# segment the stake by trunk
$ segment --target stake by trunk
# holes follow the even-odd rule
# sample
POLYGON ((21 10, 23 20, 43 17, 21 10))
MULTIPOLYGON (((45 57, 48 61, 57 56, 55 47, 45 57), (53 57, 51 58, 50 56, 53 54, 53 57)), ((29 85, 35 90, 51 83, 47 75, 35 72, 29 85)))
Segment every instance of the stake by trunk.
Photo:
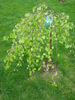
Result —
MULTIPOLYGON (((52 47, 52 33, 50 31, 50 58, 52 61, 52 51, 51 53, 52 47)), ((51 67, 50 65, 49 69, 50 71, 50 67, 51 67)), ((50 63, 51 65, 51 60, 50 63)))

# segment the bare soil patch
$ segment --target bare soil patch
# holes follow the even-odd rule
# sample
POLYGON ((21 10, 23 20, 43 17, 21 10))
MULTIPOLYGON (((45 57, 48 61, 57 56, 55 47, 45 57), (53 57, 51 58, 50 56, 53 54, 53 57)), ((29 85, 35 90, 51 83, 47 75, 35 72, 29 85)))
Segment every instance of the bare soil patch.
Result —
MULTIPOLYGON (((46 80, 51 80, 49 81, 57 82, 60 76, 61 76, 61 72, 58 67, 56 63, 52 62, 51 61, 51 66, 49 67, 49 71, 46 71, 46 68, 43 69, 42 67, 42 72, 41 76, 46 80), (51 67, 54 66, 54 68, 51 67)), ((47 60, 45 63, 46 67, 48 63, 48 62, 47 60)))

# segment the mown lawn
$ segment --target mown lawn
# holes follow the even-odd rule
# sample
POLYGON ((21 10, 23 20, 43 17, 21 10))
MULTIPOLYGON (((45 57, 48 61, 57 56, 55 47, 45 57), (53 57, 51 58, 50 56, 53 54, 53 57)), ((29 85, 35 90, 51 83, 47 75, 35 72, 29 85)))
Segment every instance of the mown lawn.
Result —
MULTIPOLYGON (((41 74, 35 76, 39 76, 40 77, 33 79, 35 80, 29 80, 27 79, 28 75, 25 68, 24 67, 20 68, 18 72, 14 72, 14 74, 13 75, 12 69, 7 72, 6 73, 3 67, 4 67, 3 60, 6 54, 7 49, 9 49, 11 45, 11 40, 8 42, 3 41, 3 36, 5 35, 9 35, 12 31, 15 25, 19 22, 20 22, 20 19, 23 18, 26 12, 30 12, 33 7, 34 6, 38 5, 41 1, 41 3, 46 2, 51 8, 55 13, 59 13, 64 12, 70 16, 70 21, 73 21, 75 25, 75 0, 64 0, 67 2, 61 3, 57 1, 59 0, 0 0, 0 100, 75 100, 75 58, 73 55, 75 54, 68 54, 68 50, 64 49, 64 47, 62 46, 59 47, 58 50, 61 54, 61 58, 59 59, 58 60, 58 68, 60 73, 62 73, 58 76, 59 78, 59 80, 57 82, 58 87, 53 87, 51 84, 49 77, 49 76, 42 78, 41 74)), ((73 36, 75 38, 75 34, 73 36)), ((75 43, 75 39, 74 40, 74 44, 75 43)), ((75 31, 73 32, 75 33, 75 31)))

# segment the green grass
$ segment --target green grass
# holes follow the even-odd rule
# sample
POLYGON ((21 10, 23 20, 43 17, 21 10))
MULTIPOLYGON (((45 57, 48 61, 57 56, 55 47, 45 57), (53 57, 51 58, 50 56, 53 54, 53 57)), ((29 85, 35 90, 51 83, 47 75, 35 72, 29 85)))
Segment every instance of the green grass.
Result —
MULTIPOLYGON (((64 12, 70 16, 70 21, 73 21, 75 24, 75 0, 66 0, 66 2, 62 3, 58 2, 58 0, 22 0, 0 0, 0 100, 75 100, 75 84, 74 86, 75 80, 75 57, 74 59, 73 55, 69 55, 66 50, 62 47, 60 45, 59 52, 61 53, 61 57, 58 61, 58 67, 61 73, 60 77, 58 83, 57 81, 58 86, 57 88, 52 86, 49 78, 46 79, 46 80, 39 75, 39 78, 37 78, 33 80, 27 80, 28 75, 24 67, 19 69, 19 71, 18 72, 14 72, 14 75, 12 69, 10 70, 6 73, 3 67, 4 66, 3 61, 4 58, 7 53, 6 54, 7 49, 9 49, 11 45, 11 41, 7 42, 3 41, 3 36, 5 35, 9 35, 12 31, 15 25, 19 22, 21 21, 19 20, 25 16, 23 15, 27 12, 30 12, 33 7, 34 6, 38 5, 41 1, 41 3, 46 2, 51 8, 55 13, 59 13, 64 12)), ((75 35, 74 36, 75 38, 75 35)))

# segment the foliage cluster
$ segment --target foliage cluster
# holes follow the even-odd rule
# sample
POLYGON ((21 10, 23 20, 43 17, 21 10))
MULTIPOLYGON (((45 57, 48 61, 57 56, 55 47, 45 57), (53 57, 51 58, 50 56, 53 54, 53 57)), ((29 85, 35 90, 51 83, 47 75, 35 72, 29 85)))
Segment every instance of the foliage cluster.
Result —
POLYGON ((31 76, 33 72, 34 73, 37 69, 39 71, 41 69, 41 65, 43 65, 45 67, 47 67, 47 72, 50 66, 51 66, 50 61, 51 63, 52 59, 50 56, 51 53, 53 56, 53 49, 55 49, 54 43, 57 42, 64 45, 65 47, 70 49, 71 48, 75 48, 74 43, 72 41, 72 35, 71 37, 69 31, 73 29, 73 23, 68 21, 69 20, 69 16, 63 13, 61 14, 54 14, 49 8, 46 4, 42 4, 37 7, 34 7, 32 13, 29 13, 25 14, 25 18, 22 19, 20 23, 17 24, 13 30, 13 32, 9 35, 11 36, 6 37, 5 35, 4 40, 12 39, 12 43, 11 47, 8 51, 7 50, 8 54, 4 60, 5 64, 5 68, 6 70, 11 66, 14 61, 16 61, 16 65, 15 68, 20 66, 21 68, 25 53, 27 56, 26 61, 27 59, 28 66, 26 66, 29 71, 29 75, 31 76), (50 25, 48 27, 44 26, 48 23, 45 22, 45 20, 47 16, 48 16, 53 19, 53 22, 48 24, 50 25), (50 38, 52 38, 52 49, 50 49, 50 38), (47 66, 45 66, 45 62, 47 59, 48 63, 47 66), (52 37, 50 37, 50 32, 52 35, 52 37))

